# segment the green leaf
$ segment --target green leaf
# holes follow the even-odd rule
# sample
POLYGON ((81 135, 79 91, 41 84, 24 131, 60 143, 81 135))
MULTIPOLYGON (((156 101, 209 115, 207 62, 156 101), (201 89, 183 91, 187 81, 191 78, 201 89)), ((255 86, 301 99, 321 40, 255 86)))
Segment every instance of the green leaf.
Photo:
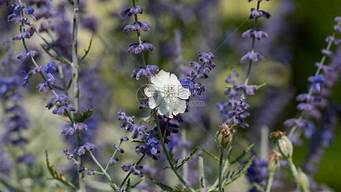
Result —
POLYGON ((248 169, 251 165, 254 158, 253 156, 249 158, 246 163, 241 165, 237 168, 233 170, 229 170, 225 176, 224 182, 224 186, 226 186, 230 184, 242 176, 246 173, 248 169))
POLYGON ((213 159, 219 162, 219 158, 215 155, 208 151, 204 149, 202 149, 203 152, 213 159))
POLYGON ((254 146, 254 144, 252 144, 248 146, 242 153, 243 154, 241 154, 234 160, 230 162, 230 164, 234 164, 238 162, 242 159, 246 157, 247 153, 248 155, 249 153, 252 149, 254 146))
POLYGON ((53 179, 58 181, 65 185, 66 186, 74 190, 78 189, 71 183, 72 182, 67 181, 65 177, 64 177, 62 173, 60 173, 50 164, 47 151, 45 151, 46 160, 46 164, 49 172, 53 179))
POLYGON ((177 163, 178 164, 174 167, 177 169, 181 168, 184 164, 190 160, 191 160, 191 159, 196 152, 197 152, 199 148, 194 148, 190 154, 182 160, 181 160, 179 164, 177 163))
POLYGON ((75 121, 81 123, 85 121, 86 120, 91 117, 94 111, 93 109, 90 109, 84 112, 75 113, 74 116, 75 121))
POLYGON ((171 192, 175 192, 172 187, 169 186, 160 182, 155 181, 151 181, 158 186, 164 191, 171 192))

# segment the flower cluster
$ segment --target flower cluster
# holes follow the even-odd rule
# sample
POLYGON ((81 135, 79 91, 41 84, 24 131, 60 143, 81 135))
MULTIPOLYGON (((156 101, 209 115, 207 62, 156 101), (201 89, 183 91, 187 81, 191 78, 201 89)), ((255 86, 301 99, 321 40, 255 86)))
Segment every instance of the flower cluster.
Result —
POLYGON ((185 78, 180 79, 181 84, 186 88, 190 90, 193 97, 196 96, 201 96, 205 91, 205 87, 198 80, 208 78, 209 73, 216 67, 215 63, 213 62, 214 56, 211 52, 203 52, 198 54, 197 61, 193 61, 191 62, 191 66, 187 69, 186 73, 185 78))
POLYGON ((55 63, 53 62, 51 62, 45 65, 36 67, 27 73, 24 79, 24 83, 23 81, 24 86, 27 86, 31 77, 36 74, 43 74, 44 78, 43 82, 42 82, 38 84, 38 88, 39 92, 46 92, 52 89, 53 86, 56 81, 55 74, 56 76, 57 71, 57 67, 55 63))
MULTIPOLYGON (((250 183, 255 183, 261 186, 265 186, 268 175, 268 161, 257 158, 255 158, 252 163, 247 172, 247 177, 250 183)), ((249 191, 250 192, 256 192, 260 191, 255 187, 252 187, 249 191)))
MULTIPOLYGON (((10 52, 4 57, 4 61, 2 63, 4 68, 8 70, 6 72, 6 76, 0 77, 0 97, 1 105, 3 109, 2 121, 4 122, 4 132, 1 132, 0 139, 1 139, 0 143, 3 145, 7 145, 15 147, 19 149, 25 149, 25 147, 30 141, 24 136, 23 131, 30 128, 30 121, 25 109, 22 105, 22 96, 20 93, 20 89, 21 85, 20 82, 22 79, 20 73, 21 67, 16 65, 16 60, 12 58, 13 56, 10 52)), ((32 155, 22 150, 22 154, 15 160, 19 163, 33 164, 34 159, 32 155)))
POLYGON ((49 102, 48 102, 46 106, 50 111, 52 108, 52 113, 57 115, 61 115, 62 116, 70 114, 70 113, 75 111, 75 109, 71 101, 70 97, 66 96, 67 95, 59 94, 61 95, 57 95, 51 98, 49 102))
POLYGON ((34 10, 32 7, 26 6, 20 3, 15 3, 10 5, 11 12, 8 16, 8 21, 16 23, 20 23, 20 33, 12 38, 14 39, 12 40, 21 40, 30 38, 34 34, 34 30, 29 20, 29 16, 32 16, 34 12, 34 10))
POLYGON ((156 65, 148 65, 145 67, 139 67, 139 68, 134 70, 131 76, 135 79, 138 80, 140 80, 142 77, 149 78, 155 75, 159 72, 159 67, 156 65))
POLYGON ((249 19, 254 20, 254 24, 255 23, 253 28, 246 31, 242 34, 242 37, 251 39, 251 50, 244 54, 244 55, 241 59, 241 63, 247 63, 249 64, 248 68, 247 77, 248 78, 251 71, 251 67, 253 63, 257 63, 263 60, 263 55, 259 52, 255 50, 256 46, 256 41, 261 39, 268 38, 269 36, 266 32, 262 31, 257 28, 257 23, 259 19, 263 17, 268 19, 269 17, 270 19, 270 14, 266 11, 260 9, 260 6, 263 1, 264 0, 256 0, 256 4, 257 4, 255 8, 251 8, 250 15, 249 19))
POLYGON ((123 164, 121 168, 122 168, 122 170, 126 172, 130 172, 134 174, 135 175, 140 176, 138 177, 143 177, 143 166, 139 165, 132 164, 126 163, 128 164, 123 164))
MULTIPOLYGON (((160 152, 159 147, 159 140, 156 136, 156 134, 153 130, 149 131, 148 132, 148 128, 144 125, 139 124, 135 123, 135 117, 133 116, 129 116, 125 113, 123 112, 119 112, 118 114, 118 118, 120 122, 121 122, 120 127, 124 130, 131 133, 131 139, 136 140, 138 140, 141 144, 137 145, 136 148, 136 153, 146 155, 148 155, 156 159, 159 152, 160 152)), ((128 138, 124 137, 123 139, 125 142, 128 138)))
MULTIPOLYGON (((294 131, 298 128, 302 130, 307 138, 311 137, 313 133, 315 128, 313 120, 319 120, 321 117, 321 111, 328 103, 327 98, 330 94, 332 86, 334 86, 340 75, 341 69, 340 62, 338 61, 339 57, 339 52, 333 61, 329 65, 325 65, 326 59, 334 56, 331 50, 332 45, 338 45, 338 40, 335 34, 326 38, 327 48, 322 50, 322 58, 320 62, 316 63, 317 69, 316 73, 312 76, 308 78, 309 83, 310 83, 308 91, 297 96, 296 100, 298 101, 297 109, 301 111, 301 115, 297 118, 293 118, 285 121, 284 125, 288 128, 292 128, 290 137, 296 141, 294 142, 299 142, 298 138, 294 138, 294 131)), ((341 20, 338 16, 335 20, 335 33, 338 34, 337 28, 341 25, 341 20)))
POLYGON ((125 26, 124 25, 123 31, 126 32, 136 32, 138 38, 138 42, 131 43, 128 48, 128 52, 132 54, 140 54, 146 51, 152 51, 154 48, 152 44, 142 40, 141 37, 141 32, 146 32, 150 31, 151 27, 148 23, 143 21, 139 21, 138 15, 143 13, 142 9, 140 6, 136 5, 135 0, 132 0, 132 7, 126 9, 122 12, 122 16, 125 17, 132 17, 134 18, 134 22, 125 26))
POLYGON ((248 113, 249 105, 246 100, 246 96, 254 95, 257 89, 257 87, 253 85, 247 85, 246 83, 238 84, 235 79, 239 76, 237 72, 233 71, 226 79, 226 83, 230 84, 230 87, 226 88, 225 95, 229 98, 223 103, 218 103, 217 107, 219 112, 222 114, 224 122, 231 127, 235 126, 239 126, 245 128, 249 127, 249 125, 246 121, 246 118, 250 115, 249 111, 248 113))

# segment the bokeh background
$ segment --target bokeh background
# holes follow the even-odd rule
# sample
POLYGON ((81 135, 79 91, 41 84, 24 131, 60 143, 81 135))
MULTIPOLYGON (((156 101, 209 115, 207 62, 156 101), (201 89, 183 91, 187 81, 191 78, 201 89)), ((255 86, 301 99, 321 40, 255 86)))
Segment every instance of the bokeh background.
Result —
MULTIPOLYGON (((140 19, 150 21, 152 28, 151 32, 143 34, 143 39, 148 40, 156 47, 149 57, 149 63, 158 65, 164 70, 176 72, 180 77, 185 67, 190 65, 199 51, 210 51, 215 54, 215 61, 217 67, 206 81, 208 94, 201 104, 193 107, 197 113, 192 113, 186 116, 186 123, 182 129, 186 129, 188 138, 194 146, 199 145, 214 149, 215 132, 220 122, 220 117, 216 109, 216 103, 224 100, 224 80, 233 68, 244 75, 246 66, 239 63, 240 58, 250 45, 249 41, 241 38, 241 33, 252 26, 252 22, 248 19, 249 11, 253 4, 239 0, 137 0, 144 9, 144 13, 140 19)), ((270 130, 283 129, 283 121, 297 114, 295 96, 307 90, 307 79, 316 69, 314 64, 321 59, 321 50, 325 45, 325 38, 333 32, 334 17, 341 14, 341 0, 320 1, 316 0, 275 0, 268 2, 264 2, 262 8, 272 13, 272 19, 260 22, 260 27, 269 33, 270 38, 256 46, 264 55, 266 59, 261 63, 254 66, 250 81, 257 84, 266 84, 251 100, 252 109, 251 128, 239 132, 241 136, 236 145, 245 146, 250 143, 258 144, 260 127, 266 124, 270 130)), ((96 68, 95 79, 85 79, 89 74, 83 73, 84 82, 95 84, 81 96, 89 100, 101 120, 93 135, 96 144, 107 151, 102 154, 104 159, 109 154, 112 144, 117 142, 122 133, 116 118, 116 113, 121 110, 141 118, 146 114, 138 108, 137 91, 142 84, 130 78, 131 71, 142 64, 141 58, 127 53, 128 43, 135 41, 135 35, 123 33, 122 28, 128 21, 120 17, 120 13, 129 3, 125 0, 87 0, 81 17, 85 20, 94 16, 96 31, 90 31, 83 26, 80 36, 80 54, 86 49, 93 32, 93 40, 91 50, 82 67, 87 69, 96 68)), ((61 135, 61 126, 66 120, 53 115, 44 107, 50 96, 37 93, 35 86, 40 79, 36 78, 28 89, 23 89, 24 105, 30 117, 32 129, 25 132, 31 141, 27 150, 36 155, 38 161, 44 164, 44 150, 49 151, 51 163, 62 169, 70 163, 63 154, 63 149, 67 146, 67 142, 61 135)), ((318 166, 321 170, 312 177, 318 182, 326 185, 337 191, 341 191, 341 152, 341 127, 338 126, 332 145, 327 149, 318 166)), ((302 166, 309 151, 309 140, 303 140, 302 144, 295 148, 294 162, 302 166)), ((5 29, 1 29, 1 41, 5 44, 17 28, 10 25, 5 29)), ((334 88, 331 100, 336 105, 341 104, 341 90, 339 82, 334 88)), ((1 6, 1 24, 7 21, 6 6, 1 6)), ((39 48, 40 39, 34 38, 29 41, 30 46, 39 48)), ((51 60, 47 55, 42 53, 39 59, 39 63, 46 63, 51 60)), ((21 49, 20 43, 15 43, 12 48, 17 51, 21 49)), ((3 56, 8 51, 4 45, 1 52, 3 56)), ((133 153, 126 158, 134 158, 133 153)))

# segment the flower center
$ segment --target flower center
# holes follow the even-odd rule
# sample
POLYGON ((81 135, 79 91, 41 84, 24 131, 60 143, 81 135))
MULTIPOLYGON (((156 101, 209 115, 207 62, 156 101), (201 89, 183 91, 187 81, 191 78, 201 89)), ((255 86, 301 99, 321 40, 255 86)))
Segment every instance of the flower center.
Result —
POLYGON ((176 87, 171 85, 167 87, 166 86, 164 93, 165 97, 168 99, 172 100, 176 98, 177 96, 176 87))

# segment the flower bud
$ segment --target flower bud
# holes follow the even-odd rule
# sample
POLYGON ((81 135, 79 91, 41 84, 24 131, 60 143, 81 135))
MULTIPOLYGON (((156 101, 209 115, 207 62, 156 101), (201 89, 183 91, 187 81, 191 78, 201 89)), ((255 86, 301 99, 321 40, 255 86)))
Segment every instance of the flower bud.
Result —
POLYGON ((274 150, 269 154, 268 161, 269 164, 268 165, 269 172, 275 172, 278 167, 279 167, 280 163, 279 159, 280 155, 274 150))
POLYGON ((221 125, 216 135, 218 144, 219 145, 224 148, 225 148, 231 143, 233 134, 233 130, 225 123, 221 125))
POLYGON ((290 140, 285 134, 285 132, 277 131, 272 133, 271 132, 271 136, 274 140, 276 148, 277 146, 278 151, 282 156, 283 158, 288 159, 292 157, 293 151, 293 146, 290 140))

